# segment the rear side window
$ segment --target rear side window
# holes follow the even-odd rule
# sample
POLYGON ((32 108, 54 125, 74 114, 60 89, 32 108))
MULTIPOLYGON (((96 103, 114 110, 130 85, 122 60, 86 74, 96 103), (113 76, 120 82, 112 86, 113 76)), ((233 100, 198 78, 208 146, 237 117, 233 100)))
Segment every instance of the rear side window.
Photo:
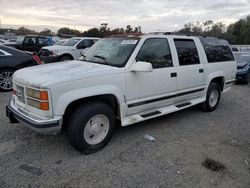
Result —
POLYGON ((148 62, 152 64, 153 68, 157 68, 172 67, 173 65, 171 53, 169 45, 167 39, 153 38, 151 39, 147 39, 144 43, 139 52, 136 58, 136 61, 141 61, 148 62))
POLYGON ((200 38, 201 42, 203 46, 207 57, 208 63, 212 63, 230 61, 234 61, 234 57, 232 52, 227 41, 213 38, 200 38))
POLYGON ((189 65, 200 64, 200 62, 197 48, 194 41, 191 39, 174 39, 174 42, 177 50, 179 62, 180 66, 185 66, 189 65))

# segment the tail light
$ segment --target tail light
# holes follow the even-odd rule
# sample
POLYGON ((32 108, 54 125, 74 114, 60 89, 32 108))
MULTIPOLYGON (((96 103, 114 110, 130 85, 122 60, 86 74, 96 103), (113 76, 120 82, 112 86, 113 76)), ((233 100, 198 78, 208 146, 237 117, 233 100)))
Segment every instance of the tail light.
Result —
POLYGON ((39 65, 42 64, 42 63, 38 55, 37 54, 33 54, 33 58, 39 65))

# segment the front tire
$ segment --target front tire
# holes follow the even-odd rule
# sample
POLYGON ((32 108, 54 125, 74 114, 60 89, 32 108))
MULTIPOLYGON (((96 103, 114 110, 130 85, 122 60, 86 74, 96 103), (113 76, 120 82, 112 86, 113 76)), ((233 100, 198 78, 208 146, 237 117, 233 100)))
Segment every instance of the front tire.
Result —
POLYGON ((219 84, 212 82, 209 86, 206 97, 206 101, 201 105, 202 109, 207 112, 211 112, 215 110, 218 106, 220 100, 221 94, 221 86, 219 84))
POLYGON ((77 150, 85 154, 90 154, 98 151, 102 149, 108 142, 111 138, 113 134, 115 127, 115 116, 113 111, 107 104, 99 102, 94 102, 92 103, 88 103, 81 106, 75 111, 70 119, 68 129, 68 140, 71 145, 77 150))

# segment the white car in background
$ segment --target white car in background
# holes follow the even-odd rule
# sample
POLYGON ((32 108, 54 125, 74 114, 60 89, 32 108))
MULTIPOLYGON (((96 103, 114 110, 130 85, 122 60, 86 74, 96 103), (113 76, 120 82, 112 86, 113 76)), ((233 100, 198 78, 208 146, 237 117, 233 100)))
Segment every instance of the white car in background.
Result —
POLYGON ((38 53, 41 59, 44 63, 49 63, 61 61, 78 60, 80 57, 83 50, 92 46, 95 42, 99 40, 99 38, 89 37, 74 37, 65 42, 60 46, 51 46, 43 47, 38 53))
POLYGON ((55 43, 54 46, 60 46, 64 43, 68 41, 70 39, 61 39, 55 43))

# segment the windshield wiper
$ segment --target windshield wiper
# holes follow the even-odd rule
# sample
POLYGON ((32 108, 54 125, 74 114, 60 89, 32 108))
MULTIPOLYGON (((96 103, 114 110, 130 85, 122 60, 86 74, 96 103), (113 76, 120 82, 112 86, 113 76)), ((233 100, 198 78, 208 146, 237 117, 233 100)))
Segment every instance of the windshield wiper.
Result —
POLYGON ((106 61, 106 57, 99 55, 95 55, 92 57, 98 58, 104 61, 106 65, 107 63, 109 66, 109 62, 106 61))

